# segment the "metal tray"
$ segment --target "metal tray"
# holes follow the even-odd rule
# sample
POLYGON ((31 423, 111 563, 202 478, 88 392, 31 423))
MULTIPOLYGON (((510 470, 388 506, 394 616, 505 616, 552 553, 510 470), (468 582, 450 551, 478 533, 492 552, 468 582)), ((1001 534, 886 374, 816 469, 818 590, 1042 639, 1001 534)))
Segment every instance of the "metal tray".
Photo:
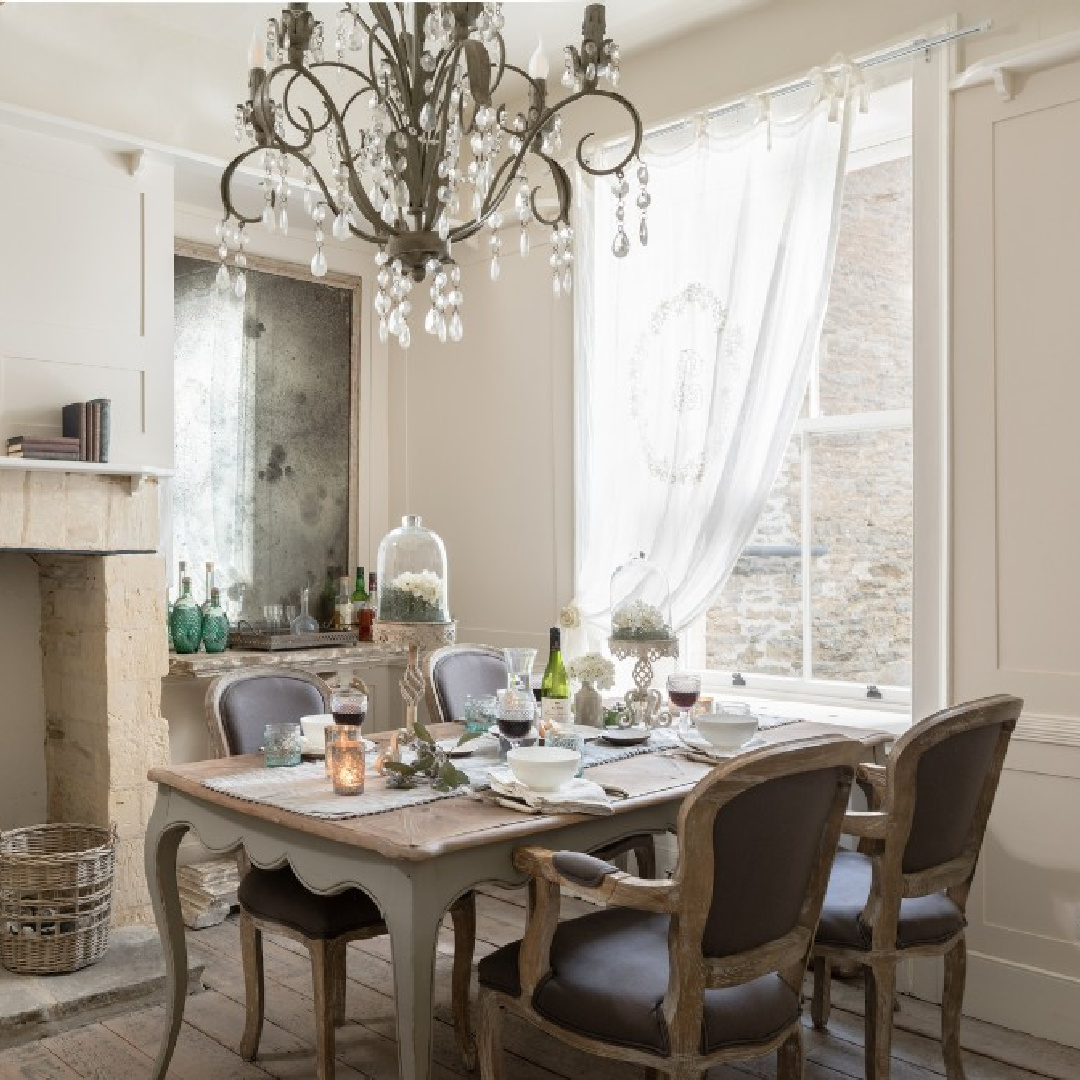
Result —
POLYGON ((230 630, 228 643, 230 648, 247 650, 278 651, 337 646, 358 645, 358 635, 352 631, 324 631, 296 634, 286 630, 277 631, 242 629, 237 630, 230 630))

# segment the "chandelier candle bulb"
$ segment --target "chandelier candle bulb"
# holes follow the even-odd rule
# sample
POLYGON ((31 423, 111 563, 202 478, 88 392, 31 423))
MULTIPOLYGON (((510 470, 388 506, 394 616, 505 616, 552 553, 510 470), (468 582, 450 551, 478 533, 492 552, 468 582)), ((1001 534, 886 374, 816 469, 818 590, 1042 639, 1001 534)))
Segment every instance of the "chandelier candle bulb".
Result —
POLYGON ((536 49, 530 58, 528 66, 528 75, 535 80, 545 80, 549 74, 549 63, 543 49, 543 39, 539 37, 536 49))

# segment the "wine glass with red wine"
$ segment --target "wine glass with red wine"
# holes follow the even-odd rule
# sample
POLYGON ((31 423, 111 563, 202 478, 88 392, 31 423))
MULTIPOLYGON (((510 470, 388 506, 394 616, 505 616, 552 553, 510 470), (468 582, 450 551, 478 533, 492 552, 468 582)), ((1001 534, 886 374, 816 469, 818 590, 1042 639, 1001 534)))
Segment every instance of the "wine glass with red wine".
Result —
POLYGON ((680 731, 684 731, 690 726, 689 713, 700 697, 701 687, 701 679, 697 674, 686 672, 674 672, 667 677, 667 688, 670 704, 679 710, 679 718, 678 727, 680 731))
POLYGON ((340 687, 332 690, 330 704, 331 711, 336 724, 361 726, 366 718, 368 703, 367 695, 362 691, 354 687, 340 687))
POLYGON ((511 688, 497 690, 497 723, 501 736, 514 747, 520 746, 530 734, 537 709, 537 703, 531 693, 511 688))

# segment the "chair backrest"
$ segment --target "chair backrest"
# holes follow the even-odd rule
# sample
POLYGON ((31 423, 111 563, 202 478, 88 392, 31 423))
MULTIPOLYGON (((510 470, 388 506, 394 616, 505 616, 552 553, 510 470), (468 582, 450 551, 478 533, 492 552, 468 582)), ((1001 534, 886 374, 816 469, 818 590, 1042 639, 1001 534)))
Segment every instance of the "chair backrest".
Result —
POLYGON ((680 898, 669 936, 671 975, 663 1008, 673 1045, 694 1046, 699 1041, 702 998, 705 988, 740 984, 775 971, 798 993, 815 932, 857 762, 869 756, 866 747, 852 739, 829 737, 775 745, 739 756, 711 771, 684 802, 679 819, 679 862, 675 876, 680 898))
POLYGON ((507 685, 508 668, 503 650, 491 646, 475 644, 457 644, 436 649, 428 659, 427 702, 431 722, 446 722, 463 718, 466 697, 491 695, 507 685))
POLYGON ((887 767, 887 828, 881 873, 898 915, 899 898, 947 889, 959 906, 964 907, 1010 740, 1023 707, 1023 700, 1009 695, 997 695, 954 706, 924 719, 899 738, 889 756, 887 767), (895 878, 900 888, 890 890, 887 883, 895 878))
POLYGON ((211 682, 206 697, 207 721, 215 754, 220 757, 257 752, 264 744, 264 728, 269 723, 298 722, 302 716, 329 712, 330 688, 317 676, 299 670, 276 667, 242 669, 222 675, 211 682))

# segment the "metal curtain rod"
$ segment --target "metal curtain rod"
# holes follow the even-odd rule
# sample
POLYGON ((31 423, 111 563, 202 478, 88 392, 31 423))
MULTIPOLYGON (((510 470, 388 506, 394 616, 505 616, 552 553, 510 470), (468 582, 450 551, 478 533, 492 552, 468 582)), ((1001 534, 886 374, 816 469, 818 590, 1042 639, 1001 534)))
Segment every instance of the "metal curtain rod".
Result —
MULTIPOLYGON (((889 62, 920 52, 928 53, 933 49, 961 38, 989 31, 992 27, 992 21, 988 19, 982 22, 927 38, 921 38, 853 61, 852 65, 859 68, 866 68, 889 62)), ((733 102, 706 110, 705 115, 709 120, 746 107, 753 100, 760 97, 777 97, 809 88, 813 84, 810 77, 804 77, 748 96, 733 102)), ((646 138, 665 134, 695 122, 696 117, 692 115, 646 130, 646 138)), ((825 71, 835 71, 837 67, 824 67, 825 71)))

